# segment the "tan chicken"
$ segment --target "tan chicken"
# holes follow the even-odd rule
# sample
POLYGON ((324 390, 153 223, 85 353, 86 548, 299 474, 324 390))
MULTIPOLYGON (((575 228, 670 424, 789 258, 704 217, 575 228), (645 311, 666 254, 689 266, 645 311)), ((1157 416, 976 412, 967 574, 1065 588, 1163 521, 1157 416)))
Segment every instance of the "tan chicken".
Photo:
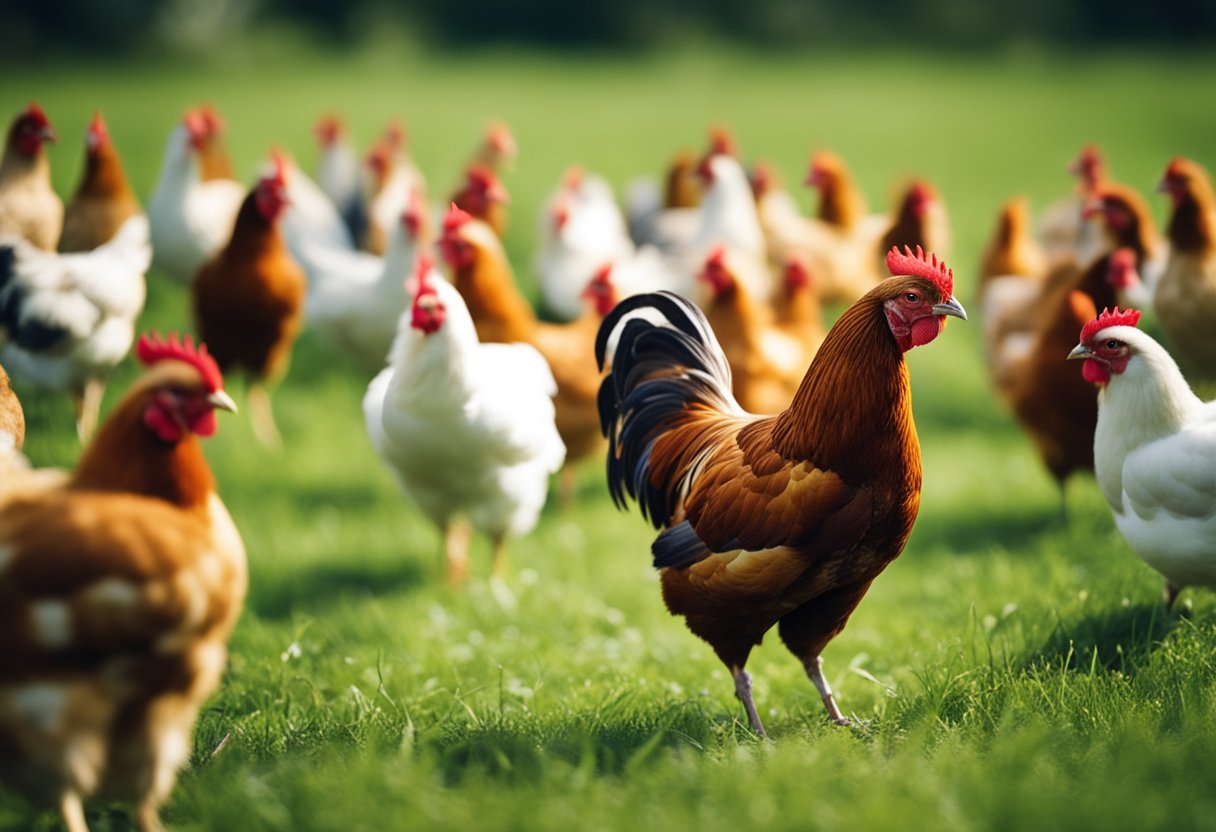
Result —
POLYGON ((82 803, 93 796, 134 800, 140 832, 161 830, 158 814, 191 750, 191 733, 201 705, 218 686, 226 663, 226 643, 242 607, 246 586, 246 559, 241 537, 217 494, 198 439, 216 432, 215 409, 234 410, 218 369, 202 346, 144 337, 136 351, 148 369, 112 411, 65 485, 22 489, 8 495, 0 507, 0 548, 5 554, 0 580, 0 626, 6 634, 0 652, 0 780, 35 802, 57 808, 69 832, 88 832, 82 803))
POLYGON ((15 233, 41 249, 54 252, 61 233, 64 209, 62 201, 52 188, 49 162, 43 144, 55 141, 55 132, 42 108, 32 103, 12 121, 0 163, 0 233, 15 233))
POLYGON ((199 153, 200 176, 203 181, 220 180, 236 180, 237 178, 224 137, 227 124, 212 105, 203 103, 197 111, 205 127, 204 138, 199 153))
POLYGON ((60 252, 90 251, 111 240, 126 221, 141 212, 141 207, 127 180, 124 168, 99 110, 95 115, 86 133, 84 169, 78 186, 65 210, 62 234, 58 246, 60 252))
POLYGON ((773 326, 798 341, 802 347, 804 367, 810 362, 826 335, 819 298, 813 277, 813 271, 808 258, 796 252, 788 255, 782 271, 781 287, 773 299, 773 326))

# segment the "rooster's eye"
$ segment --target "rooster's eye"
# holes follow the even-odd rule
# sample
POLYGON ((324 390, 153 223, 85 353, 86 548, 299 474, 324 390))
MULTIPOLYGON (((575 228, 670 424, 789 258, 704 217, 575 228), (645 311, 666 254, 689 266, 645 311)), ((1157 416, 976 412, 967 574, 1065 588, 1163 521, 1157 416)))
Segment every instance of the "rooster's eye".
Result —
POLYGON ((1107 341, 1105 345, 1107 349, 1114 350, 1118 349, 1122 345, 1116 340, 1112 339, 1107 341))
POLYGON ((918 294, 914 292, 908 292, 905 296, 905 300, 910 303, 914 303, 919 302, 920 299, 918 294))

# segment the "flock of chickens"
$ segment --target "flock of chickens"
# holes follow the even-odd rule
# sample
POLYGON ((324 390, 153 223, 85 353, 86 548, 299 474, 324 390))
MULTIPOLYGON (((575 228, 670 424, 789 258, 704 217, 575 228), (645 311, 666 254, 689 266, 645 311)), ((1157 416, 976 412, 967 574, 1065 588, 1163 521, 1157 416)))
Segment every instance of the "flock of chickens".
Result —
MULTIPOLYGON (((153 830, 189 747, 197 710, 219 683, 247 582, 242 539, 218 496, 198 440, 215 433, 217 410, 236 411, 223 377, 244 373, 254 431, 267 446, 280 444, 266 387, 284 374, 296 335, 307 324, 369 373, 363 409, 371 443, 408 496, 442 531, 449 580, 466 578, 470 533, 488 535, 500 574, 505 540, 533 529, 556 472, 568 497, 573 465, 606 452, 608 489, 620 506, 632 498, 659 532, 651 551, 666 603, 727 665, 753 730, 764 735, 745 666, 751 650, 775 624, 837 723, 848 724, 821 670, 821 653, 910 535, 919 505, 921 467, 904 352, 937 339, 949 317, 966 318, 945 262, 950 230, 942 201, 928 181, 909 182, 889 214, 871 214, 841 158, 819 151, 805 181, 819 193, 818 216, 806 217, 767 165, 744 168, 729 134, 715 129, 704 155, 677 154, 662 185, 634 184, 621 204, 603 178, 572 168, 543 208, 535 266, 547 320, 521 294, 501 241, 509 198, 499 178, 518 152, 508 129, 492 124, 445 209, 436 211, 399 127, 392 124, 362 161, 332 116, 317 125, 322 154, 315 181, 276 151, 251 189, 234 180, 219 116, 208 106, 189 111, 169 137, 159 181, 143 213, 99 114, 88 127, 81 184, 65 207, 51 188, 45 143, 56 138, 46 114, 33 103, 11 123, 0 170, 0 626, 9 634, 0 655, 0 781, 58 809, 71 832, 86 832, 83 800, 101 794, 135 800, 140 829, 153 830), (71 396, 85 449, 73 473, 32 468, 21 453, 25 421, 6 373, 71 396), (135 334, 150 266, 187 287, 198 339, 135 334), (133 346, 146 372, 97 424, 106 378, 133 346), (820 303, 848 304, 829 330, 820 303)), ((1149 310, 1191 378, 1216 373, 1216 329, 1205 327, 1216 299, 1216 202, 1205 170, 1182 158, 1170 163, 1161 184, 1174 205, 1165 241, 1135 190, 1106 180, 1100 153, 1087 147, 1074 169, 1082 181, 1074 197, 1031 220, 1023 200, 1005 205, 980 269, 984 345, 992 382, 1061 484, 1072 471, 1093 470, 1129 545, 1166 578, 1168 604, 1185 585, 1216 585, 1216 406, 1197 399, 1170 353, 1140 329, 1134 305, 1149 310)))

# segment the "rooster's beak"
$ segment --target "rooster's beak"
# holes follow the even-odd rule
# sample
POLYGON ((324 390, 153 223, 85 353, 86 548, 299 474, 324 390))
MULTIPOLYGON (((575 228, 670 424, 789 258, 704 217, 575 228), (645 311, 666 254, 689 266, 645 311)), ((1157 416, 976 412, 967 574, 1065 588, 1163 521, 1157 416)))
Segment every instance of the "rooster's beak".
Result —
POLYGON ((238 412, 237 406, 233 399, 223 390, 217 390, 209 395, 206 400, 210 404, 215 408, 234 413, 238 412))
POLYGON ((963 320, 967 320, 967 314, 961 304, 953 296, 944 302, 934 305, 932 310, 935 315, 945 315, 957 317, 963 320))
POLYGON ((1093 352, 1090 348, 1083 344, 1079 344, 1074 347, 1067 357, 1068 360, 1079 359, 1085 359, 1092 356, 1093 352))

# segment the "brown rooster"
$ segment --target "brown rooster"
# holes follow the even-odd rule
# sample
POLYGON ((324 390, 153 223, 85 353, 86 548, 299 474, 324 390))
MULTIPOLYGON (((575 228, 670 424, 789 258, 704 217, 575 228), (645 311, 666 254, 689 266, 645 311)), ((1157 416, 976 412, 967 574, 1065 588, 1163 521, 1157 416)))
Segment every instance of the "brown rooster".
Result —
POLYGON ((54 130, 42 108, 32 102, 28 108, 17 116, 10 127, 0 164, 0 233, 16 233, 42 250, 54 251, 62 229, 64 206, 52 187, 49 162, 43 145, 56 139, 54 130))
POLYGON ((479 165, 472 165, 466 171, 465 181, 457 192, 451 198, 450 202, 473 217, 484 222, 502 239, 507 226, 507 206, 510 200, 506 190, 492 169, 479 165))
POLYGON ((596 360, 612 366, 600 392, 601 423, 609 439, 608 480, 613 499, 621 506, 630 495, 660 532, 651 548, 667 607, 713 648, 731 673, 753 730, 764 735, 745 665, 751 650, 776 623, 783 642, 801 661, 833 721, 846 724, 822 671, 820 652, 841 631, 876 576, 902 551, 920 506, 921 460, 911 409, 909 373, 903 353, 938 337, 947 316, 966 317, 953 294, 953 275, 936 257, 891 251, 887 266, 897 277, 882 282, 845 311, 828 334, 787 411, 766 418, 744 412, 730 393, 730 369, 703 315, 689 302, 668 292, 625 298, 604 321, 596 342, 596 360))
POLYGON ((199 151, 200 176, 203 181, 216 180, 237 180, 234 169, 224 138, 227 124, 211 104, 204 103, 197 110, 205 129, 201 147, 199 151))
POLYGON ((1172 211, 1167 228, 1170 249, 1169 258, 1154 295, 1154 308, 1171 347, 1171 354, 1191 377, 1216 378, 1216 329, 1211 325, 1216 315, 1216 196, 1206 170, 1194 161, 1176 157, 1167 168, 1158 189, 1168 194, 1172 202, 1172 211))
POLYGON ((897 201, 892 221, 874 251, 880 261, 891 247, 914 246, 937 252, 948 253, 951 243, 951 230, 944 203, 937 191, 930 183, 924 180, 916 180, 909 184, 897 201))
POLYGON ((241 205, 228 246, 199 270, 192 285, 193 309, 198 328, 223 372, 238 368, 250 378, 249 399, 252 424, 259 439, 267 446, 276 447, 280 441, 265 384, 283 373, 302 320, 306 287, 305 273, 291 257, 277 225, 287 204, 285 159, 276 155, 274 173, 260 180, 241 205))
POLYGON ((217 367, 200 346, 143 338, 136 352, 149 368, 111 413, 66 483, 12 492, 0 506, 0 545, 6 556, 0 577, 0 624, 6 635, 0 654, 0 779, 39 803, 57 807, 69 832, 88 832, 82 802, 93 796, 135 800, 137 827, 144 832, 162 829, 157 815, 191 749, 190 737, 199 708, 218 685, 225 666, 227 640, 241 609, 246 587, 246 560, 241 537, 217 494, 198 439, 216 432, 215 409, 234 410, 217 367))
POLYGON ((528 343, 535 347, 549 364, 558 387, 555 403, 557 428, 567 449, 562 487, 567 496, 572 486, 572 464, 602 448, 596 399, 600 377, 596 370, 593 347, 600 316, 585 315, 567 324, 541 323, 519 290, 502 245, 489 226, 453 205, 445 218, 440 250, 452 273, 452 281, 465 300, 481 342, 528 343))
POLYGON ((128 182, 121 160, 110 138, 101 113, 97 111, 86 133, 84 169, 76 191, 65 209, 63 227, 58 246, 60 252, 90 251, 109 241, 128 219, 140 213, 140 205, 128 182))

